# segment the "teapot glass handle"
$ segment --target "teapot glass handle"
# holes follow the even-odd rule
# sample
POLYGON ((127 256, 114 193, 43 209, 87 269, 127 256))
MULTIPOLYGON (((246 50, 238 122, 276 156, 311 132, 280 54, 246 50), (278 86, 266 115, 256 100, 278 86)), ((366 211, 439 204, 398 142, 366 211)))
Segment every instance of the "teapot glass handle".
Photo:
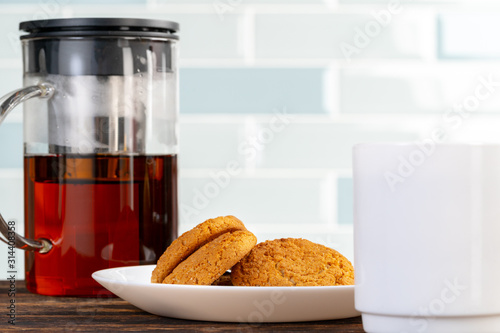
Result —
MULTIPOLYGON (((33 97, 50 98, 53 94, 55 90, 53 86, 47 83, 42 83, 38 85, 30 86, 15 91, 9 94, 0 100, 3 100, 0 105, 0 125, 10 112, 14 108, 21 103, 33 97)), ((0 237, 0 240, 10 245, 12 244, 21 249, 37 251, 40 253, 46 253, 50 251, 52 247, 52 245, 50 241, 46 239, 31 240, 21 236, 12 230, 4 219, 0 213, 0 232, 7 240, 0 237)))

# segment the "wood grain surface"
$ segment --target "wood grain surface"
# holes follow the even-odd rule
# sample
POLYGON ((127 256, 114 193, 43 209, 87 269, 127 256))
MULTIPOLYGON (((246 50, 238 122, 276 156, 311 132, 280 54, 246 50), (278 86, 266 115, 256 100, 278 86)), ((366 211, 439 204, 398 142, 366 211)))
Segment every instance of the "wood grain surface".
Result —
POLYGON ((288 323, 273 323, 253 324, 209 322, 184 320, 162 317, 150 314, 139 309, 119 298, 87 298, 42 296, 28 292, 24 285, 24 281, 17 281, 15 297, 9 297, 9 281, 0 281, 0 332, 93 332, 97 331, 106 332, 146 332, 150 331, 161 332, 302 332, 333 332, 346 333, 363 332, 361 321, 360 317, 338 320, 314 322, 288 323), (9 324, 9 307, 11 299, 15 299, 15 325, 9 324))

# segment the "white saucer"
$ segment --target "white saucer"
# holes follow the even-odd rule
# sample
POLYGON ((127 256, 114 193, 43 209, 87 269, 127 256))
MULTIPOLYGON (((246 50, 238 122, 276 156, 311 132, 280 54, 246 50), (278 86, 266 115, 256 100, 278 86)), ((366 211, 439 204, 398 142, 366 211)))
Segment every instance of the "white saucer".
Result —
POLYGON ((265 322, 290 322, 327 320, 354 317, 361 315, 354 307, 354 286, 294 287, 246 287, 224 286, 203 286, 156 284, 150 282, 151 273, 155 265, 113 268, 93 272, 92 277, 111 292, 141 309, 150 313, 162 316, 184 319, 209 321, 258 323, 265 322))

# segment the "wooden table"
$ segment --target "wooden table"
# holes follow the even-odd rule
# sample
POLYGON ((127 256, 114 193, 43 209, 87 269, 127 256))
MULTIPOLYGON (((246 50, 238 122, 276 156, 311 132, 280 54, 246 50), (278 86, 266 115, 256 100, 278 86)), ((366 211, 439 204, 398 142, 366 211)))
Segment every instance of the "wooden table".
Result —
POLYGON ((361 321, 360 317, 341 320, 295 323, 277 323, 255 324, 225 323, 183 320, 157 316, 140 310, 129 303, 119 298, 95 298, 55 297, 36 295, 27 291, 23 281, 16 281, 15 310, 16 322, 15 326, 8 323, 9 305, 12 298, 8 296, 9 282, 0 280, 0 332, 11 331, 20 332, 25 331, 48 332, 91 332, 95 331, 108 332, 139 332, 154 331, 159 332, 166 331, 175 332, 179 331, 188 332, 285 332, 333 332, 346 333, 363 332, 361 321))

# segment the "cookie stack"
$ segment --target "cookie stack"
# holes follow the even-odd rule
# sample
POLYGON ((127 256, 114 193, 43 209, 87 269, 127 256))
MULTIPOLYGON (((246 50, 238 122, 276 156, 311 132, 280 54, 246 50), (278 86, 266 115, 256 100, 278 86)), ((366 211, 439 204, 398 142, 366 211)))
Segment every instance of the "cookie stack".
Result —
POLYGON ((243 223, 238 219, 232 216, 226 216, 208 220, 183 234, 171 244, 160 258, 152 274, 151 282, 156 283, 210 285, 244 257, 255 246, 257 239, 251 232, 247 231, 243 223))
POLYGON ((207 220, 179 237, 171 244, 160 258, 152 274, 151 282, 156 283, 200 285, 220 284, 220 280, 229 280, 224 274, 227 270, 231 270, 230 284, 240 286, 310 286, 333 285, 349 285, 354 284, 354 270, 351 263, 337 251, 304 239, 295 239, 291 238, 268 241, 256 245, 257 239, 252 233, 248 231, 240 220, 233 216, 225 216, 207 220))

